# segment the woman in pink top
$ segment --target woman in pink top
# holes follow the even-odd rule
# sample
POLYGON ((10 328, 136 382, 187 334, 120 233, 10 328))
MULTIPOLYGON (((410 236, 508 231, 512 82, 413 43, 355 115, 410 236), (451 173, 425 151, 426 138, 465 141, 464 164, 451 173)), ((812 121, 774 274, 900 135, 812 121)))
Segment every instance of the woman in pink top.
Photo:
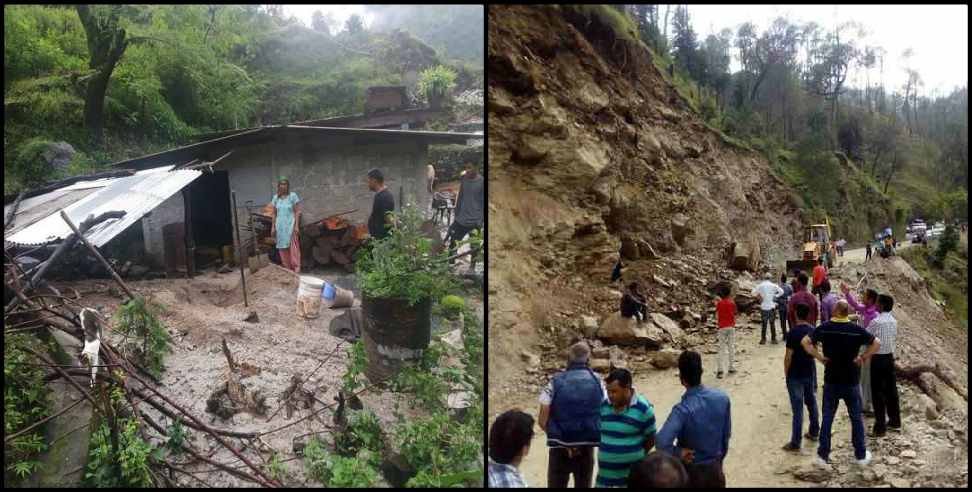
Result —
MULTIPOLYGON (((879 314, 877 304, 878 293, 873 289, 868 289, 865 291, 864 304, 859 304, 855 299, 849 288, 846 284, 842 283, 841 288, 846 298, 849 305, 860 315, 861 319, 860 325, 867 330, 871 322, 879 314)), ((861 375, 860 379, 862 400, 862 409, 865 414, 873 415, 870 375, 870 358, 861 365, 861 375)))

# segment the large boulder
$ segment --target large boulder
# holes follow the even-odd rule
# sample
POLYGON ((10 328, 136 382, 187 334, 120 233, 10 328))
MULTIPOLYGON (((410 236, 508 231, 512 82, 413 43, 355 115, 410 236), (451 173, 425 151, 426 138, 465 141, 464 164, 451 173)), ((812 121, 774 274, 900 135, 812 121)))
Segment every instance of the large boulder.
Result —
POLYGON ((680 350, 670 348, 666 348, 655 353, 650 363, 657 368, 662 369, 668 369, 678 366, 678 359, 681 353, 680 350))
POLYGON ((41 157, 44 161, 48 169, 59 170, 65 170, 77 152, 69 143, 61 141, 62 142, 54 142, 47 144, 41 152, 41 157))
POLYGON ((685 247, 685 239, 692 234, 692 229, 688 226, 689 219, 686 215, 679 213, 674 216, 671 220, 671 224, 672 236, 675 242, 680 246, 685 247))
POLYGON ((684 337, 684 332, 674 320, 663 314, 659 313, 651 313, 650 315, 652 322, 667 334, 668 334, 671 342, 676 345, 680 345, 684 337))
POLYGON ((597 337, 608 342, 623 345, 645 345, 656 348, 661 346, 668 337, 662 330, 653 323, 646 322, 639 324, 632 318, 623 318, 619 312, 615 312, 604 321, 597 333, 597 337))
POLYGON ((596 317, 587 315, 582 315, 581 318, 582 326, 582 330, 585 336, 589 338, 594 336, 596 332, 598 327, 598 323, 596 317))

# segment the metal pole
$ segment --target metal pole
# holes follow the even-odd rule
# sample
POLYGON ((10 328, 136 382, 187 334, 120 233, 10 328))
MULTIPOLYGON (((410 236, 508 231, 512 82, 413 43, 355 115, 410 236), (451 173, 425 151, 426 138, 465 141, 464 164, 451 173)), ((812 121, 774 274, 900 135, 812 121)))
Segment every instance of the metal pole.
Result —
POLYGON ((231 192, 233 211, 233 219, 235 231, 235 245, 237 253, 237 257, 240 270, 243 292, 244 306, 248 307, 247 291, 245 282, 244 265, 243 259, 244 255, 240 246, 240 237, 239 224, 237 216, 237 210, 235 189, 231 192))

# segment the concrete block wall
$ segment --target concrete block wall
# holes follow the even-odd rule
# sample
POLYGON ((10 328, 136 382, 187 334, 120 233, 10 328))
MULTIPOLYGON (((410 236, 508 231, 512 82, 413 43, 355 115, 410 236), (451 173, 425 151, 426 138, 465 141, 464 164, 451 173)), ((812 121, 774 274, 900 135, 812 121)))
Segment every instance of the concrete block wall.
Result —
POLYGON ((168 224, 184 222, 185 216, 183 194, 178 192, 167 199, 141 220, 145 245, 146 256, 157 267, 165 267, 165 259, 163 227, 168 224))
POLYGON ((275 143, 252 147, 242 156, 227 164, 231 189, 236 189, 239 206, 251 199, 259 206, 267 204, 276 188, 276 180, 281 174, 289 178, 292 190, 302 198, 305 223, 337 213, 357 209, 355 213, 344 217, 356 223, 365 223, 371 211, 374 194, 367 189, 366 171, 377 167, 385 173, 386 184, 395 197, 397 210, 401 201, 400 190, 423 210, 432 199, 425 187, 425 166, 427 145, 420 140, 406 137, 393 139, 344 135, 322 135, 318 133, 308 133, 303 135, 287 135, 279 137, 275 143))

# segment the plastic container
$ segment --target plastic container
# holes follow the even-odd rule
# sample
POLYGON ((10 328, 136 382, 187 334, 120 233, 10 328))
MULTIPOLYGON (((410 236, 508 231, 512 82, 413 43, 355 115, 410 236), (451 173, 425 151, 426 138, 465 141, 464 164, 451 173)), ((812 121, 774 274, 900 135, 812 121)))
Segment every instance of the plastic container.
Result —
POLYGON ((343 289, 336 285, 325 281, 322 291, 322 301, 325 307, 330 308, 344 308, 352 306, 354 299, 353 292, 343 289))
POLYGON ((306 319, 315 319, 319 317, 322 292, 324 284, 324 280, 309 276, 300 276, 300 280, 297 299, 297 316, 306 319))

